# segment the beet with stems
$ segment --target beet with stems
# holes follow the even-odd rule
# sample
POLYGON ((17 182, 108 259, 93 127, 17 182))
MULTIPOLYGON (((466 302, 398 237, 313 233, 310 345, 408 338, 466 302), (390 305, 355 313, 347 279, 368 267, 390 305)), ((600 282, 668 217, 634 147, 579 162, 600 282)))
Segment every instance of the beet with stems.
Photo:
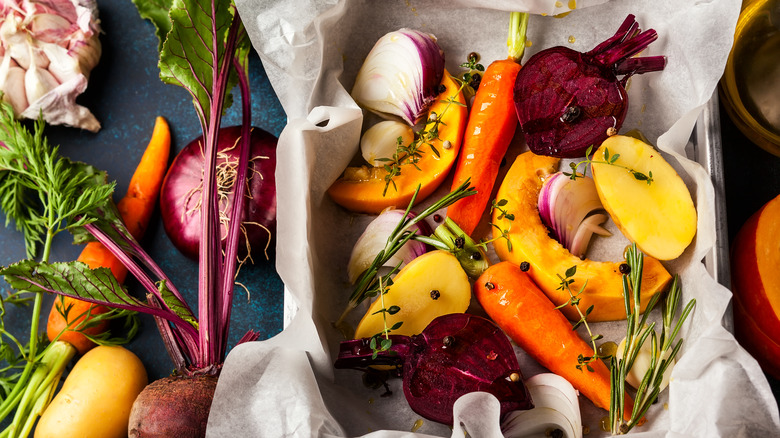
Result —
MULTIPOLYGON (((166 233, 176 248, 189 258, 197 260, 201 230, 200 213, 205 160, 202 137, 191 142, 178 154, 167 173, 160 193, 161 215, 166 233)), ((251 134, 250 165, 247 190, 241 233, 242 237, 239 247, 239 256, 244 257, 256 250, 267 251, 273 241, 276 225, 275 161, 277 139, 271 134, 255 126, 251 134)), ((220 128, 218 140, 217 179, 220 214, 220 232, 222 248, 225 250, 228 216, 233 203, 233 187, 238 159, 238 143, 241 133, 241 126, 220 128)))
POLYGON ((629 15, 614 36, 603 42, 587 53, 581 53, 566 47, 558 46, 543 50, 533 55, 519 72, 515 83, 514 98, 519 124, 530 150, 537 154, 566 158, 582 157, 589 146, 599 146, 609 135, 616 134, 622 125, 628 108, 628 98, 625 86, 631 75, 663 70, 667 59, 663 56, 643 57, 639 58, 633 57, 657 39, 657 33, 652 29, 641 32, 634 16, 629 15))
POLYGON ((372 365, 401 365, 402 369, 404 394, 412 410, 427 419, 451 425, 453 421, 453 405, 460 396, 472 392, 480 391, 492 393, 499 400, 502 415, 514 410, 532 409, 533 405, 530 395, 524 383, 517 359, 510 343, 503 331, 492 322, 480 316, 456 313, 435 318, 418 336, 389 335, 393 345, 389 351, 379 352, 375 357, 368 338, 341 342, 338 358, 335 363, 336 368, 366 369, 372 365))

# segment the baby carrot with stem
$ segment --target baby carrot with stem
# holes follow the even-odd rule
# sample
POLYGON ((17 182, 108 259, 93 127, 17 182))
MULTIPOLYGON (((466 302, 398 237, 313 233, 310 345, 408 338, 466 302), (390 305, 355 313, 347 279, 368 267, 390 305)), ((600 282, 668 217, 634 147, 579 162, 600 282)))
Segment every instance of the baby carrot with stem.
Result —
MULTIPOLYGON (((126 195, 116 205, 130 233, 138 240, 142 239, 152 215, 169 160, 171 139, 169 126, 163 117, 157 117, 150 141, 130 181, 126 195)), ((47 334, 50 341, 60 340, 72 344, 81 355, 96 345, 89 337, 105 332, 109 322, 105 319, 87 327, 87 315, 98 315, 108 311, 107 307, 88 303, 71 297, 59 296, 55 300, 49 315, 47 327, 47 334)), ((109 268, 118 281, 122 284, 127 274, 127 268, 103 245, 96 241, 87 243, 77 260, 85 263, 92 269, 103 267, 109 268)))
POLYGON ((485 71, 472 104, 462 146, 454 174, 452 185, 453 189, 469 178, 477 191, 476 195, 460 200, 448 208, 447 214, 467 235, 472 235, 478 224, 488 203, 501 163, 514 135, 518 122, 513 97, 513 91, 516 77, 521 68, 520 61, 524 53, 528 20, 528 13, 511 12, 508 45, 508 58, 492 62, 485 71))
MULTIPOLYGON (((536 285, 528 274, 515 264, 505 261, 491 266, 474 283, 474 293, 483 308, 493 321, 517 344, 540 364, 552 372, 565 378, 582 394, 590 400, 598 407, 609 410, 611 394, 611 372, 601 360, 589 361, 587 368, 580 365, 582 358, 592 357, 596 354, 588 343, 580 337, 568 320, 536 285)), ((630 414, 633 403, 629 396, 625 394, 626 411, 630 414)))
MULTIPOLYGON (((65 367, 77 353, 83 354, 96 345, 94 340, 104 334, 111 319, 116 318, 118 313, 107 314, 108 308, 84 302, 73 298, 60 296, 54 300, 47 324, 47 334, 51 343, 42 353, 39 365, 24 386, 24 390, 16 393, 14 398, 18 399, 15 415, 10 425, 1 433, 0 437, 23 437, 29 434, 37 418, 45 410, 53 396, 65 367)), ((116 205, 128 229, 136 239, 140 239, 144 233, 151 217, 167 166, 170 152, 170 130, 164 118, 158 116, 151 139, 131 180, 127 194, 116 205)), ((98 242, 89 242, 77 259, 92 268, 108 267, 121 284, 127 274, 127 270, 110 251, 98 242)), ((1 413, 4 417, 14 407, 11 403, 1 413)), ((112 342, 104 337, 103 342, 112 342)))

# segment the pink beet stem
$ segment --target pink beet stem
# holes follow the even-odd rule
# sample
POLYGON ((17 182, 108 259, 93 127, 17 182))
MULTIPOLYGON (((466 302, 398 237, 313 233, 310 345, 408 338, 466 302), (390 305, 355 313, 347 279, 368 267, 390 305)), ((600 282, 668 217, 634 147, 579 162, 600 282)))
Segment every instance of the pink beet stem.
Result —
POLYGON ((630 76, 634 74, 641 74, 656 71, 660 71, 664 69, 666 65, 666 56, 651 56, 653 57, 629 58, 624 60, 615 67, 615 73, 618 75, 625 75, 630 76))
POLYGON ((601 54, 609 50, 614 46, 632 37, 638 33, 639 29, 634 15, 629 14, 618 30, 613 36, 601 43, 589 52, 586 54, 592 56, 597 57, 601 54))

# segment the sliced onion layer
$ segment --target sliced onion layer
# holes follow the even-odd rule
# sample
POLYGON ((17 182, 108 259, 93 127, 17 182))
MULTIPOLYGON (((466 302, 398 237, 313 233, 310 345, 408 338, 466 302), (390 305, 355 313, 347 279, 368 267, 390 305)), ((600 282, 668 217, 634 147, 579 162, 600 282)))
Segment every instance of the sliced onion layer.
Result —
POLYGON ((403 28, 397 31, 390 32, 379 39, 367 56, 358 73, 351 95, 360 106, 385 118, 399 118, 409 125, 414 125, 421 120, 430 104, 435 100, 444 70, 444 56, 434 35, 411 29, 403 28))
MULTIPOLYGON (((369 224, 361 235, 353 248, 348 265, 348 275, 351 283, 355 283, 359 277, 371 264, 379 252, 384 249, 390 235, 404 216, 405 210, 389 209, 384 211, 369 224)), ((383 266, 395 267, 401 263, 400 268, 416 257, 425 253, 427 249, 426 244, 411 239, 405 244, 383 266)), ((418 234, 424 234, 424 230, 418 224, 410 229, 418 234)))
POLYGON ((553 237, 574 255, 580 257, 584 256, 593 233, 608 237, 610 233, 600 226, 609 218, 599 198, 595 184, 591 177, 580 176, 573 180, 567 175, 559 172, 549 177, 545 182, 539 194, 538 207, 541 218, 544 224, 551 230, 553 237))
POLYGON ((571 384, 561 376, 550 373, 541 373, 529 379, 525 382, 534 404, 534 408, 529 410, 519 410, 508 413, 504 419, 501 426, 504 438, 518 438, 550 436, 551 432, 555 430, 560 430, 563 438, 583 438, 582 423, 577 393, 571 384))

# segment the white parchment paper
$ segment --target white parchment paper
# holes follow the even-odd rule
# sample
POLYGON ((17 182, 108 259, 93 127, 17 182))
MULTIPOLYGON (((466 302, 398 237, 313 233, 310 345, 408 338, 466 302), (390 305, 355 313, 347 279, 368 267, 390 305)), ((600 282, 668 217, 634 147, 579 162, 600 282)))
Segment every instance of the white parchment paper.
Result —
MULTIPOLYGON (((395 1, 236 0, 239 11, 289 120, 280 138, 277 165, 279 239, 277 265, 296 316, 283 332, 270 340, 240 345, 227 358, 214 399, 208 429, 208 436, 314 437, 345 436, 396 437, 452 436, 497 437, 497 411, 488 394, 473 394, 458 401, 454 428, 423 420, 409 409, 398 382, 392 382, 393 397, 379 397, 383 391, 364 388, 357 372, 331 367, 342 335, 330 326, 344 308, 351 290, 345 273, 351 247, 371 217, 350 214, 334 204, 324 193, 356 153, 364 116, 347 93, 366 54, 381 34, 406 26, 434 33, 445 52, 447 68, 454 73, 470 51, 480 52, 484 63, 507 56, 505 44, 509 10, 531 11, 526 58, 541 49, 560 44, 585 52, 613 34, 629 13, 635 14, 642 28, 655 28, 660 36, 643 55, 667 55, 669 64, 663 72, 632 77, 629 86, 630 109, 622 130, 639 129, 668 157, 689 186, 699 213, 697 238, 680 258, 666 266, 683 277, 684 302, 696 297, 698 304, 684 331, 685 346, 669 387, 648 415, 649 423, 633 432, 636 436, 701 437, 780 436, 778 408, 767 382, 758 365, 723 327, 731 294, 714 280, 700 261, 715 244, 714 189, 705 168, 684 156, 698 114, 712 95, 726 62, 740 5, 738 0, 585 1, 495 0, 488 5, 469 0, 395 1), (549 16, 577 7, 563 18, 549 16)), ((607 435, 597 427, 605 413, 580 396, 583 419, 592 436, 607 435)), ((625 331, 623 322, 598 324, 596 331, 617 341, 625 331)), ((517 349, 522 371, 527 378, 545 370, 517 349)), ((617 236, 616 247, 624 245, 617 236)))

